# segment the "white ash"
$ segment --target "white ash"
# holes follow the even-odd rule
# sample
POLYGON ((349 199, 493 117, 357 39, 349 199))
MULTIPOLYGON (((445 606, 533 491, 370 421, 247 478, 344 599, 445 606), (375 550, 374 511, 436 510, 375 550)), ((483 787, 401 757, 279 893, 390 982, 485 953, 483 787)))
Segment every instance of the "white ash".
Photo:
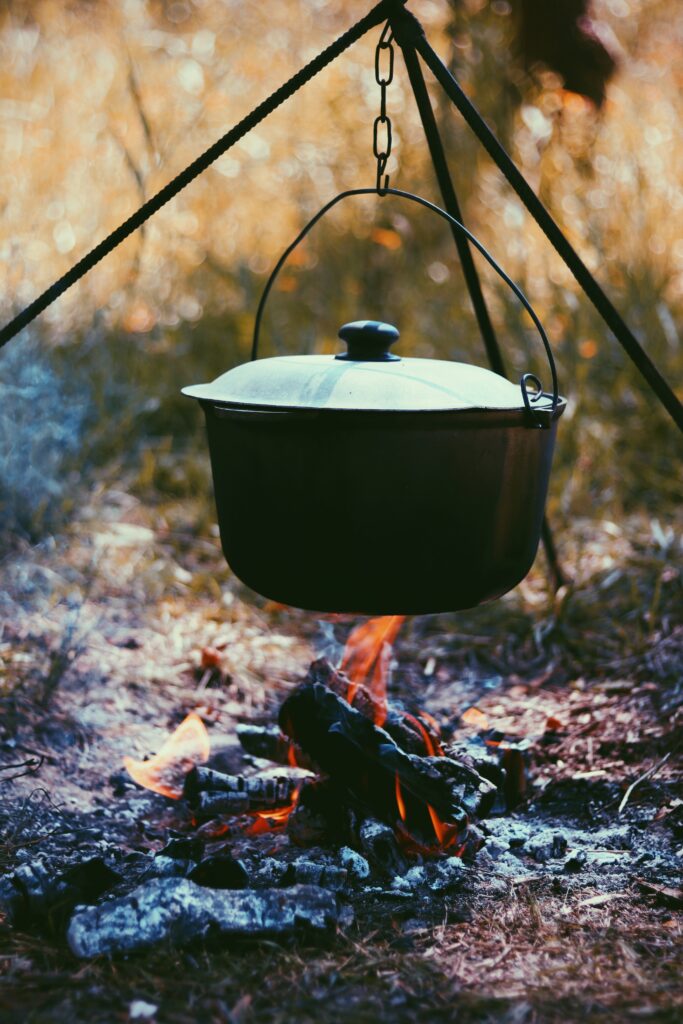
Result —
POLYGON ((554 830, 547 830, 539 833, 526 842, 526 850, 537 862, 542 864, 552 859, 558 859, 566 852, 568 844, 566 836, 561 832, 554 830))
POLYGON ((323 864, 302 858, 300 858, 289 864, 281 880, 281 884, 285 886, 296 884, 315 884, 334 891, 338 891, 346 887, 348 879, 348 873, 345 868, 323 864))
POLYGON ((131 1002, 128 1009, 130 1020, 149 1020, 155 1016, 159 1008, 156 1004, 149 1003, 143 1000, 139 999, 131 1002))
POLYGON ((395 875, 391 882, 391 889, 395 892, 400 894, 417 892, 421 889, 428 889, 432 892, 441 892, 449 889, 461 882, 467 869, 460 858, 453 856, 436 860, 431 860, 420 865, 416 865, 402 875, 395 875))
POLYGON ((182 877, 187 877, 196 865, 196 862, 188 860, 158 854, 153 859, 148 869, 145 873, 146 878, 158 877, 159 878, 182 877))
POLYGON ((347 870, 350 878, 358 881, 362 881, 368 878, 371 872, 370 865, 366 858, 348 846, 343 846, 339 852, 341 865, 347 870))
POLYGON ((485 847, 484 848, 489 857, 495 860, 499 859, 510 851, 510 844, 503 839, 499 839, 494 836, 491 836, 486 839, 485 847))
POLYGON ((332 932, 338 923, 338 909, 334 894, 317 886, 296 886, 288 889, 210 890, 185 879, 151 879, 126 896, 112 899, 97 906, 78 910, 72 918, 67 933, 68 945, 76 957, 86 958, 107 954, 128 953, 169 940, 176 946, 183 946, 194 940, 216 935, 228 937, 243 936, 258 938, 295 933, 299 931, 332 932))

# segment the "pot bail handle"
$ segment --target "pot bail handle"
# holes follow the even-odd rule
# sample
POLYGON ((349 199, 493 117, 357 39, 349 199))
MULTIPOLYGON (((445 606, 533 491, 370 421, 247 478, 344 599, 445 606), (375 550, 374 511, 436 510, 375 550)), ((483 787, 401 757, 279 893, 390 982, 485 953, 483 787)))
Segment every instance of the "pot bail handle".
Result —
MULTIPOLYGON (((512 280, 478 239, 459 221, 439 206, 418 195, 390 187, 379 190, 374 187, 347 190, 338 194, 317 212, 280 256, 267 281, 258 304, 255 320, 251 354, 252 361, 257 358, 261 322, 265 305, 276 278, 288 257, 321 218, 332 208, 345 198, 364 195, 376 195, 382 197, 389 195, 410 200, 439 215, 470 241, 513 292, 531 318, 541 338, 549 364, 552 383, 551 407, 537 405, 546 395, 538 378, 531 374, 524 374, 519 381, 524 407, 534 426, 547 429, 555 418, 559 397, 556 367, 548 338, 538 316, 519 286, 512 280), (535 392, 529 392, 528 383, 538 388, 535 392)), ((376 323, 371 321, 361 321, 355 323, 376 323)), ((390 359, 398 358, 386 352, 390 359)), ((346 357, 353 358, 349 352, 346 357)))

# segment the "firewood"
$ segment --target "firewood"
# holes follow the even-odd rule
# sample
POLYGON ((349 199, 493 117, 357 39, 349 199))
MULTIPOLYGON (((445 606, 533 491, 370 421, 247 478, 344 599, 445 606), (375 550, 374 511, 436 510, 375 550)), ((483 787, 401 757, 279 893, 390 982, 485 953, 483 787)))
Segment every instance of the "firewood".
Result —
POLYGON ((345 799, 343 790, 330 779, 324 777, 305 780, 300 791, 296 807, 288 819, 287 830, 292 841, 299 846, 308 846, 326 843, 336 843, 348 841, 351 828, 351 811, 345 799))
POLYGON ((316 767, 298 746, 282 734, 281 730, 276 726, 264 726, 249 724, 237 724, 236 733, 242 747, 248 754, 283 765, 291 765, 295 764, 299 767, 314 771, 316 767))
POLYGON ((280 725, 284 732, 302 746, 349 796, 368 813, 392 825, 397 823, 401 811, 397 797, 397 779, 401 789, 403 810, 407 828, 417 834, 433 836, 432 813, 436 813, 441 821, 458 826, 464 839, 469 815, 485 813, 495 797, 495 786, 483 778, 474 770, 445 757, 430 757, 408 754, 399 748, 388 732, 380 728, 320 682, 301 684, 285 701, 280 709, 280 725))
POLYGON ((260 938, 285 935, 307 930, 319 933, 333 931, 339 919, 335 894, 317 886, 302 885, 286 889, 208 889, 186 879, 152 879, 128 895, 77 912, 71 920, 67 934, 68 943, 75 956, 82 958, 133 952, 169 940, 176 946, 183 946, 195 940, 213 936, 260 938))
MULTIPOLYGON (((400 748, 408 753, 429 754, 430 750, 425 740, 425 733, 429 738, 433 749, 438 743, 438 737, 431 724, 421 720, 420 725, 416 724, 415 716, 411 716, 401 709, 390 703, 385 707, 364 685, 354 685, 351 706, 374 722, 380 720, 384 716, 383 728, 395 741, 400 748)), ((345 700, 352 686, 351 681, 341 670, 334 668, 327 659, 321 658, 311 664, 306 678, 306 682, 323 684, 345 700)))
POLYGON ((186 775, 183 794, 198 819, 205 820, 221 814, 235 815, 253 811, 278 809, 291 803, 297 790, 301 784, 301 780, 290 776, 258 776, 248 777, 227 775, 203 766, 197 766, 186 775))

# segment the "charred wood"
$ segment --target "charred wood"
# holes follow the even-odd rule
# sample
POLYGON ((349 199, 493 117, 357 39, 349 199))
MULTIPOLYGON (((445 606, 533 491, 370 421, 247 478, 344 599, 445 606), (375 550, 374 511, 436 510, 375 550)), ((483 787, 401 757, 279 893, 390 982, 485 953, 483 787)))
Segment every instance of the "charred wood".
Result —
POLYGON ((417 718, 391 704, 384 706, 365 686, 352 684, 350 679, 341 671, 333 667, 327 659, 321 658, 311 664, 306 678, 306 682, 323 684, 345 700, 349 693, 354 692, 350 705, 373 722, 384 719, 382 727, 395 741, 400 748, 409 753, 428 754, 438 747, 439 738, 431 723, 421 719, 418 725, 417 718))
POLYGON ((282 734, 281 730, 276 726, 263 726, 248 724, 238 724, 236 728, 237 736, 245 752, 253 756, 283 765, 293 765, 310 770, 315 771, 316 767, 298 746, 282 734))
POLYGON ((188 879, 152 879, 128 895, 78 912, 72 917, 67 934, 68 943, 75 956, 83 958, 106 954, 129 953, 167 940, 180 947, 195 940, 215 936, 260 938, 285 935, 302 931, 333 932, 339 919, 335 894, 317 886, 297 886, 292 888, 229 890, 206 889, 188 879))
POLYGON ((305 846, 346 841, 350 833, 352 816, 351 811, 344 799, 343 790, 330 779, 324 777, 305 780, 300 792, 296 807, 288 819, 287 830, 292 841, 298 845, 305 846))
POLYGON ((408 869, 409 864, 398 843, 393 829, 384 823, 372 818, 366 818, 360 825, 358 831, 358 844, 370 864, 383 873, 392 876, 401 875, 408 869))
POLYGON ((0 880, 0 915, 13 925, 23 927, 31 923, 49 925, 55 927, 63 926, 77 904, 92 902, 122 880, 120 874, 110 868, 99 858, 93 858, 57 874, 43 861, 39 859, 30 864, 24 864, 0 880))
POLYGON ((403 806, 401 814, 408 829, 419 835, 434 836, 430 806, 443 822, 458 826, 464 839, 469 815, 486 813, 495 797, 495 786, 471 768, 445 757, 425 757, 404 752, 386 731, 378 727, 323 684, 310 682, 303 684, 286 699, 280 710, 280 725, 285 733, 299 743, 346 792, 351 799, 368 813, 392 825, 398 823, 400 810, 397 798, 397 779, 400 784, 403 806))
POLYGON ((248 887, 250 879, 245 866, 242 861, 238 860, 228 853, 222 852, 207 857, 192 869, 188 875, 191 880, 202 886, 218 889, 244 889, 248 887))
POLYGON ((227 775, 206 767, 200 766, 192 769, 186 777, 183 794, 198 819, 205 820, 222 814, 236 815, 252 811, 271 810, 285 807, 291 803, 297 790, 301 784, 301 780, 286 776, 260 776, 248 777, 227 775))
POLYGON ((298 884, 306 884, 317 885, 335 891, 341 890, 346 886, 348 879, 348 870, 334 865, 326 865, 306 859, 302 857, 290 863, 287 867, 281 879, 281 884, 287 886, 298 884))

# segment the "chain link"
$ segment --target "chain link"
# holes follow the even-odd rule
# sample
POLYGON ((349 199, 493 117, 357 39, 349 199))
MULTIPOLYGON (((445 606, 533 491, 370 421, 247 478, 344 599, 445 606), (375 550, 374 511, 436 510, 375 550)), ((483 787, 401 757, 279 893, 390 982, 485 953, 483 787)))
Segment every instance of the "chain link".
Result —
POLYGON ((390 23, 387 22, 382 31, 375 53, 375 79, 380 88, 380 112, 373 123, 373 154, 377 162, 376 188, 381 195, 389 187, 389 176, 385 173, 392 147, 392 124, 387 112, 387 87, 393 82, 395 53, 393 45, 393 35, 390 23))

